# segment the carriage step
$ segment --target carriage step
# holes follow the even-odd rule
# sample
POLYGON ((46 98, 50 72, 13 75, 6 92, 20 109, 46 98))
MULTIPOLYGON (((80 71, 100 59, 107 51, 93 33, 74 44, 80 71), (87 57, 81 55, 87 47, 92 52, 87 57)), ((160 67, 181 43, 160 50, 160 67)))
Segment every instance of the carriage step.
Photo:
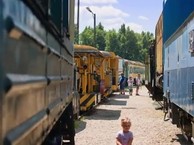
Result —
POLYGON ((70 140, 63 140, 63 144, 61 145, 73 145, 70 140))

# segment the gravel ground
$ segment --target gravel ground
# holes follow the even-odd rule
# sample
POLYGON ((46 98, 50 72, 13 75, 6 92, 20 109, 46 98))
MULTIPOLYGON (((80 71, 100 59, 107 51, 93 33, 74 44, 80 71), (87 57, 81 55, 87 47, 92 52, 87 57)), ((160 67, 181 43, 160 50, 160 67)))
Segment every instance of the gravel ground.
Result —
POLYGON ((75 141, 76 145, 115 145, 115 138, 116 134, 121 128, 120 123, 120 119, 124 117, 129 117, 132 122, 131 130, 134 135, 133 145, 191 145, 183 137, 180 130, 176 126, 171 124, 170 120, 164 122, 164 115, 162 110, 155 109, 158 107, 157 102, 152 101, 147 92, 147 89, 143 86, 140 90, 140 96, 128 96, 128 92, 124 95, 120 95, 119 93, 115 93, 104 102, 95 109, 81 119, 81 120, 76 122, 77 127, 76 128, 76 132, 75 141))

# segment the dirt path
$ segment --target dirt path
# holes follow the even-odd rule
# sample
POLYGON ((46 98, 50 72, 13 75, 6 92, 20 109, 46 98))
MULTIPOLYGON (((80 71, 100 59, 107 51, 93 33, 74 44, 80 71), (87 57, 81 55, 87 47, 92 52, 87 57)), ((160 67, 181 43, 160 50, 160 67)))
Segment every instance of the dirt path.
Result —
POLYGON ((134 134, 134 138, 133 145, 191 145, 187 143, 181 134, 180 130, 174 125, 172 125, 170 121, 163 121, 164 116, 163 111, 155 109, 157 104, 148 96, 147 90, 144 86, 140 90, 140 96, 128 96, 128 91, 126 95, 121 95, 117 93, 109 97, 107 101, 100 105, 93 111, 88 115, 83 117, 82 120, 77 123, 78 126, 76 130, 76 134, 75 139, 76 145, 115 145, 115 138, 116 132, 121 129, 120 124, 120 119, 126 116, 130 118, 132 122, 131 130, 134 134))

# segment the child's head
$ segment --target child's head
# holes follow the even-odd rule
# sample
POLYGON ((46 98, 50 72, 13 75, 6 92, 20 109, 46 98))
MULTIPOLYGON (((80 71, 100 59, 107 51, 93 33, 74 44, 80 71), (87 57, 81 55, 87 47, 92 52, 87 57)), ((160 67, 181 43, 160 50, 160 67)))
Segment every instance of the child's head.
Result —
POLYGON ((131 126, 131 122, 129 118, 127 117, 123 119, 121 119, 121 125, 123 129, 123 131, 129 131, 129 130, 131 126))

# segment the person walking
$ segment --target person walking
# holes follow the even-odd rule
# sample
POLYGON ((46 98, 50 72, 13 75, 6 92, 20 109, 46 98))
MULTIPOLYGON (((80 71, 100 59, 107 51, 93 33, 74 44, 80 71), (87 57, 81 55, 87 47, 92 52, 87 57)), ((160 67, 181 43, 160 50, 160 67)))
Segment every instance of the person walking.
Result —
POLYGON ((123 73, 121 73, 121 76, 119 80, 120 92, 121 94, 125 94, 125 88, 126 82, 126 78, 125 78, 123 73))
POLYGON ((133 79, 130 75, 128 79, 128 80, 129 94, 130 95, 132 95, 133 91, 133 79))
POLYGON ((139 73, 136 79, 136 95, 140 96, 139 95, 139 87, 141 86, 142 82, 141 75, 139 73))

